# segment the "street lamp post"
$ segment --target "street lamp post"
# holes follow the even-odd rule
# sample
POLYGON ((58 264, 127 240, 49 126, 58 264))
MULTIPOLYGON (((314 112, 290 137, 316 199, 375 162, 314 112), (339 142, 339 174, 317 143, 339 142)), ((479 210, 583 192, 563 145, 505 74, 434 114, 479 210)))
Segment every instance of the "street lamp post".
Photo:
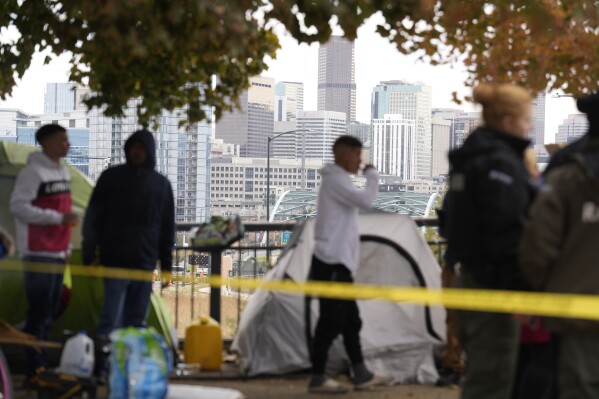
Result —
MULTIPOLYGON (((267 202, 266 217, 266 223, 270 222, 270 153, 270 148, 271 142, 279 137, 290 134, 300 132, 313 131, 310 129, 305 129, 302 124, 299 129, 295 129, 290 131, 283 132, 271 137, 267 137, 267 179, 266 198, 267 202)), ((303 152, 302 161, 302 188, 306 188, 304 186, 305 179, 304 181, 305 155, 305 135, 303 135, 303 144, 302 148, 303 152)), ((266 230, 266 245, 267 263, 270 268, 270 251, 269 247, 270 243, 270 231, 266 230)))
MULTIPOLYGON (((266 192, 267 202, 266 221, 269 222, 270 220, 270 148, 271 142, 280 137, 289 134, 300 132, 312 132, 315 130, 304 128, 302 124, 300 128, 284 132, 271 137, 267 137, 267 185, 266 192)), ((301 173, 302 189, 305 189, 305 133, 302 136, 302 156, 301 173)))
MULTIPOLYGON (((288 134, 300 132, 311 131, 310 129, 299 128, 301 129, 296 129, 290 130, 286 132, 280 133, 275 136, 267 137, 266 154, 266 221, 269 222, 270 220, 270 143, 279 137, 284 136, 288 134)), ((304 151, 304 155, 302 158, 302 169, 304 168, 305 158, 305 140, 302 149, 304 151)), ((303 175, 303 169, 302 171, 302 177, 303 175)), ((303 176, 302 181, 303 183, 303 176)))

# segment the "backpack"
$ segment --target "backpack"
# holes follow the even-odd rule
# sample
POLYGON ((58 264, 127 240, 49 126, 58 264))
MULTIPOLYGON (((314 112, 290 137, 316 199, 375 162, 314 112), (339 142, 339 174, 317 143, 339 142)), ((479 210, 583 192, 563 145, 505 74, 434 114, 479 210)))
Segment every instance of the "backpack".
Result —
POLYGON ((166 399, 168 388, 168 377, 172 369, 171 354, 163 338, 153 328, 138 328, 129 327, 113 331, 110 335, 111 343, 109 386, 109 399, 166 399))

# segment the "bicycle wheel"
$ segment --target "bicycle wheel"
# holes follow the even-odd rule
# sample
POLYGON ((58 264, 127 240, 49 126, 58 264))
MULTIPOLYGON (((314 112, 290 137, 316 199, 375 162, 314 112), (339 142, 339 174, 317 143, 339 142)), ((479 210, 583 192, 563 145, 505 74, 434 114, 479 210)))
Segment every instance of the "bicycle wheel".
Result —
POLYGON ((0 399, 12 399, 13 397, 12 381, 10 371, 4 355, 0 348, 0 399))

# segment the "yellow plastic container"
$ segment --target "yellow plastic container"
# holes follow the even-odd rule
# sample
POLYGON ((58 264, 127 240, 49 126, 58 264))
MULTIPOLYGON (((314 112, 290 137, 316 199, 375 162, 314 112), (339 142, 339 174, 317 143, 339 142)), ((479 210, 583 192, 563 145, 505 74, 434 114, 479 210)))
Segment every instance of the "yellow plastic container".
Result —
POLYGON ((223 345, 220 325, 214 319, 207 317, 201 317, 196 320, 186 330, 184 345, 184 349, 185 363, 190 364, 199 363, 202 371, 208 370, 220 370, 222 362, 223 345))

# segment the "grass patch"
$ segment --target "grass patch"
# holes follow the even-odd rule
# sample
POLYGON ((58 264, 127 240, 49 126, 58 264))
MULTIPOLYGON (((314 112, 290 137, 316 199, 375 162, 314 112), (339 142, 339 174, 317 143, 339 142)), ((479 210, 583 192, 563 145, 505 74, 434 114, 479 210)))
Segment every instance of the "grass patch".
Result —
MULTIPOLYGON (((209 316, 210 300, 208 292, 200 292, 201 286, 195 285, 192 296, 191 285, 181 286, 176 287, 172 287, 162 290, 162 296, 173 315, 173 323, 176 323, 176 327, 180 337, 184 337, 186 328, 191 325, 192 321, 202 316, 209 316)), ((222 334, 224 339, 229 339, 233 338, 237 330, 238 316, 245 306, 246 302, 243 295, 238 302, 237 292, 231 290, 228 296, 226 290, 221 290, 221 326, 222 334)))

